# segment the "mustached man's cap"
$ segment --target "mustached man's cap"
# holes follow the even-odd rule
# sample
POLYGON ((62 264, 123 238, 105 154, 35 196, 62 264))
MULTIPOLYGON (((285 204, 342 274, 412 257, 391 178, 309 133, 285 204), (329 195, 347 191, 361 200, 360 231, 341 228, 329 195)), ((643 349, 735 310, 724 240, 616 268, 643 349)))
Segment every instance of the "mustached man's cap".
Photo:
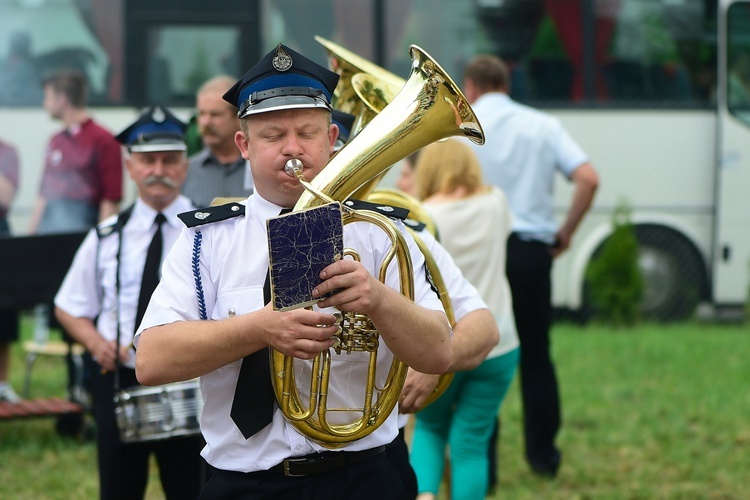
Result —
POLYGON ((116 136, 117 140, 128 148, 129 152, 186 151, 187 149, 184 137, 187 125, 166 108, 159 106, 155 106, 143 110, 136 121, 116 136))
POLYGON ((254 114, 287 109, 308 108, 322 108, 331 110, 331 99, 339 78, 339 75, 316 63, 280 43, 274 50, 269 53, 243 76, 222 98, 239 109, 238 117, 241 118, 254 114))

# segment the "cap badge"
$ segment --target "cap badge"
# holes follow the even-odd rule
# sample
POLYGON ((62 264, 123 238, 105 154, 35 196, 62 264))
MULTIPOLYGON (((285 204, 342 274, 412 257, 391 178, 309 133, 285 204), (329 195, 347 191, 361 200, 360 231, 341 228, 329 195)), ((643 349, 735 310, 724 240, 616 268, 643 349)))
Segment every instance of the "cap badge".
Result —
POLYGON ((291 68, 293 62, 291 57, 281 44, 279 44, 276 49, 276 52, 273 58, 272 63, 273 67, 278 71, 284 72, 291 68))
POLYGON ((161 123, 165 121, 166 117, 166 116, 164 112, 160 107, 156 107, 152 113, 152 117, 153 121, 157 123, 161 123))
POLYGON ((196 219, 203 220, 207 219, 210 215, 210 213, 206 212, 197 212, 193 215, 196 219))

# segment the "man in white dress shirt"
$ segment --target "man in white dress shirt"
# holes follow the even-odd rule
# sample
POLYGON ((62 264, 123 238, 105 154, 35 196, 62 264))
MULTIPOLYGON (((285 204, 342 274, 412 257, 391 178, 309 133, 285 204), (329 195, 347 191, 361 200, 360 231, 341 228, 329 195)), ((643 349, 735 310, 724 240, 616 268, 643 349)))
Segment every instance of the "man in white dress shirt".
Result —
POLYGON ((116 137, 127 149, 125 156, 127 169, 138 189, 138 197, 133 205, 119 214, 108 218, 88 234, 80 247, 55 299, 55 312, 59 321, 75 340, 84 345, 99 367, 92 374, 93 411, 97 427, 97 444, 101 499, 143 498, 149 475, 149 457, 156 454, 162 486, 168 499, 196 498, 202 486, 202 460, 199 456, 202 440, 199 434, 145 442, 122 442, 118 430, 113 399, 117 389, 131 389, 136 386, 133 335, 158 278, 159 264, 181 232, 178 214, 194 208, 188 199, 179 193, 187 172, 186 146, 183 137, 185 125, 164 108, 156 107, 145 110, 138 120, 116 137), (153 271, 151 279, 147 278, 147 268, 153 271))
MULTIPOLYGON (((398 436, 397 412, 393 411, 373 433, 331 451, 301 433, 285 418, 274 401, 260 401, 253 391, 236 391, 245 365, 256 352, 267 357, 266 347, 306 361, 333 346, 338 327, 332 308, 367 314, 380 334, 377 361, 379 374, 386 370, 394 356, 424 373, 442 373, 448 369, 452 354, 449 325, 438 298, 427 282, 421 253, 402 225, 398 226, 408 244, 413 263, 415 292, 413 303, 398 292, 398 272, 389 272, 384 283, 375 278, 392 242, 373 224, 357 223, 344 226, 344 247, 357 249, 362 261, 345 258, 324 268, 312 296, 324 297, 312 310, 275 311, 263 289, 269 262, 265 221, 294 206, 304 190, 297 179, 284 173, 287 160, 300 159, 304 176, 309 182, 323 169, 333 152, 339 128, 331 122, 330 100, 339 76, 280 44, 240 79, 224 97, 238 108, 242 130, 236 134, 237 145, 251 165, 256 191, 244 204, 230 204, 196 212, 183 218, 190 223, 164 263, 163 278, 154 295, 136 337, 138 379, 147 386, 200 377, 204 404, 200 427, 207 443, 202 453, 214 471, 201 498, 409 498, 386 458, 384 447, 398 436), (247 430, 232 408, 249 398, 255 406, 271 405, 267 420, 247 430)), ((337 399, 332 406, 355 405, 362 394, 367 365, 359 356, 333 355, 332 377, 328 400, 337 399)), ((258 390, 271 383, 268 369, 254 381, 258 390)))
POLYGON ((481 147, 472 146, 479 159, 487 182, 500 187, 506 196, 513 216, 512 232, 508 240, 506 268, 512 295, 514 314, 521 347, 520 372, 523 405, 526 458, 533 472, 548 477, 556 477, 563 455, 554 442, 561 425, 560 401, 556 373, 550 350, 549 332, 552 318, 551 289, 552 260, 568 248, 576 229, 590 207, 599 182, 598 175, 585 153, 555 117, 515 102, 509 97, 510 85, 508 70, 504 62, 495 56, 476 56, 464 69, 464 91, 483 127, 486 137, 485 145, 481 147), (575 185, 570 205, 562 224, 558 226, 554 210, 554 182, 557 171, 575 185))

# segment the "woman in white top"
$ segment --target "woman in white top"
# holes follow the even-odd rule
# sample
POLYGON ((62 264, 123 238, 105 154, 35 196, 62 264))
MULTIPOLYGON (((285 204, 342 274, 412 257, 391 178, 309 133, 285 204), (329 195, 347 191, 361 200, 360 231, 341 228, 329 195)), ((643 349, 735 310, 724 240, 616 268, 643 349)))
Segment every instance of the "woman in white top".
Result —
POLYGON ((435 498, 443 472, 443 458, 446 446, 450 447, 451 475, 459 480, 450 481, 452 499, 484 498, 488 488, 488 446, 499 407, 515 373, 519 356, 519 346, 513 314, 511 294, 505 272, 506 242, 511 226, 510 214, 504 194, 498 188, 484 185, 481 168, 471 148, 457 139, 430 145, 422 150, 415 166, 415 193, 435 221, 442 243, 468 281, 476 287, 495 317, 500 333, 500 341, 482 364, 472 371, 457 373, 452 383, 440 398, 417 414, 411 458, 418 480, 420 500, 435 498))

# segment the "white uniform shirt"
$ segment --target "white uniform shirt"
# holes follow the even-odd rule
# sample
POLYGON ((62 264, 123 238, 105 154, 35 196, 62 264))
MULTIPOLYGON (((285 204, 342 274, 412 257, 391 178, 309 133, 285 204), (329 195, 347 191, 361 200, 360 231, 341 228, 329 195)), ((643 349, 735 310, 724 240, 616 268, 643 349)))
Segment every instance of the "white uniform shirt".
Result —
POLYGON ((511 219, 507 203, 502 191, 494 187, 490 192, 455 201, 439 203, 425 203, 424 207, 434 220, 440 234, 446 235, 443 241, 444 248, 452 257, 466 279, 474 285, 494 316, 500 333, 500 343, 487 355, 488 359, 504 354, 518 347, 519 345, 512 304, 512 298, 506 274, 506 257, 507 239, 510 233, 511 219))
MULTIPOLYGON (((227 318, 230 310, 239 315, 264 308, 263 286, 268 266, 268 252, 266 220, 277 216, 282 209, 256 194, 247 199, 246 216, 186 229, 165 261, 162 281, 155 291, 138 333, 153 326, 200 318, 194 275, 192 269, 194 242, 197 230, 201 233, 200 268, 207 318, 215 320, 227 318)), ((220 469, 246 472, 269 469, 289 456, 302 456, 326 449, 303 436, 285 419, 276 404, 272 423, 246 440, 231 418, 230 413, 242 359, 200 377, 204 406, 201 418, 201 429, 207 444, 201 454, 209 464, 220 469)), ((364 391, 362 387, 368 358, 366 353, 334 354, 328 407, 360 407, 364 391), (339 404, 343 398, 347 404, 339 404)), ((378 275, 381 261, 392 243, 376 225, 361 222, 346 225, 344 229, 344 246, 360 251, 362 263, 374 277, 378 275)), ((409 245, 414 267, 415 302, 425 308, 442 311, 441 303, 426 281, 421 253, 403 225, 398 223, 409 245)), ((363 450, 390 443, 397 435, 397 414, 395 410, 375 432, 341 449, 352 451, 363 450)), ((392 360, 392 353, 381 340, 378 353, 378 375, 384 379, 392 360)), ((388 272, 387 285, 399 289, 398 272, 388 272)), ((295 360, 295 367, 306 366, 309 362, 295 360)), ((310 387, 303 382, 298 378, 298 386, 310 387)), ((396 268, 395 258, 388 271, 396 268)))
MULTIPOLYGON (((122 230, 121 262, 119 266, 120 280, 120 295, 116 295, 117 252, 120 236, 116 233, 99 237, 94 229, 90 231, 77 251, 71 266, 54 300, 56 306, 74 317, 97 318, 97 330, 108 342, 117 338, 118 309, 120 329, 120 345, 129 346, 133 340, 136 312, 147 251, 157 227, 154 223, 157 212, 138 198, 127 222, 122 230)), ((166 223, 162 225, 163 256, 180 235, 183 225, 176 215, 194 209, 187 197, 179 196, 176 200, 162 212, 166 218, 166 223)), ((100 227, 112 226, 119 216, 115 215, 101 222, 100 227)), ((131 348, 130 358, 124 365, 134 369, 135 355, 131 348)))
POLYGON ((517 103, 503 93, 486 93, 471 105, 482 125, 486 139, 483 147, 470 143, 478 157, 487 183, 500 187, 506 195, 513 215, 513 231, 523 233, 529 238, 552 244, 557 230, 554 211, 554 172, 559 169, 568 179, 576 168, 588 161, 586 154, 562 126, 558 119, 538 110, 517 103))
MULTIPOLYGON (((421 230, 418 235, 432 255, 439 270, 449 296, 454 315, 454 322, 458 322, 465 316, 474 311, 488 308, 477 290, 463 275, 448 252, 435 239, 427 230, 421 230)), ((410 414, 399 414, 399 428, 404 427, 409 419, 410 414)))

